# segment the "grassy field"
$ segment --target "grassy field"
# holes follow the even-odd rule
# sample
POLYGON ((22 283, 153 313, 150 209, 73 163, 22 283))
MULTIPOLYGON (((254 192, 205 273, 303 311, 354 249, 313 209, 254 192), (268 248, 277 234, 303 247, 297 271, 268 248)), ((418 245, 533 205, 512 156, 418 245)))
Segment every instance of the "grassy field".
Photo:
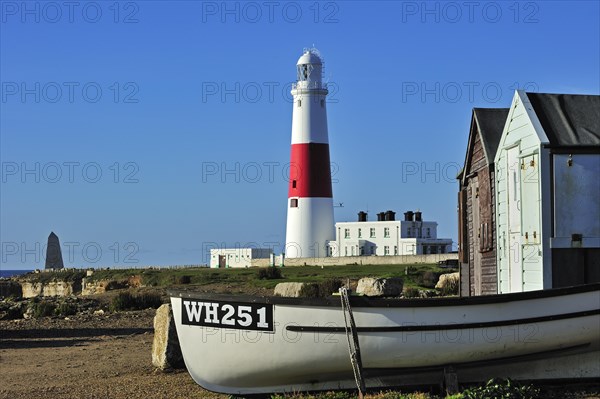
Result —
POLYGON ((281 282, 323 282, 330 279, 351 280, 366 277, 377 277, 381 278, 398 277, 403 278, 405 287, 411 287, 427 289, 433 288, 439 274, 452 272, 454 270, 442 269, 435 264, 414 264, 410 265, 348 265, 324 267, 314 266, 299 266, 278 268, 281 273, 281 278, 275 279, 260 279, 258 273, 259 268, 229 269, 212 269, 200 267, 161 269, 112 269, 95 271, 89 280, 125 280, 134 276, 140 276, 142 284, 149 286, 162 287, 187 284, 199 286, 213 284, 226 284, 237 288, 250 287, 271 289, 281 282))

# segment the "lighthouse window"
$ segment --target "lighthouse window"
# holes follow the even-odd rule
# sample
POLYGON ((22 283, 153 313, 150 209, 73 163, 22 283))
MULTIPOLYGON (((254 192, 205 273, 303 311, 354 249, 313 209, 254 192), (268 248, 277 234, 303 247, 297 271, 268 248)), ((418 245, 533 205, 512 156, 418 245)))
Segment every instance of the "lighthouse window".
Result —
POLYGON ((298 199, 294 198, 290 200, 290 206, 291 208, 295 208, 298 207, 298 199))
POLYGON ((297 106, 300 107, 301 107, 301 100, 298 100, 297 102, 297 106))
POLYGON ((296 180, 293 180, 292 183, 292 188, 296 188, 296 180))
POLYGON ((321 98, 320 103, 321 107, 323 108, 325 103, 326 102, 322 99, 321 98))

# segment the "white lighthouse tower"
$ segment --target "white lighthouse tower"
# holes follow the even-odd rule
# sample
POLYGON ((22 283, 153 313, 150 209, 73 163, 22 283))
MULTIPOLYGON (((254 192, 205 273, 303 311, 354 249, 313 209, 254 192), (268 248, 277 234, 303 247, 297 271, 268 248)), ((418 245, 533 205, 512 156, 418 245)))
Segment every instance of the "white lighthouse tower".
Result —
POLYGON ((290 177, 288 195, 288 207, 285 254, 287 258, 322 257, 327 256, 327 241, 335 239, 327 121, 326 104, 327 88, 322 82, 323 61, 317 49, 307 49, 297 62, 297 83, 291 88, 294 101, 293 108, 290 177))

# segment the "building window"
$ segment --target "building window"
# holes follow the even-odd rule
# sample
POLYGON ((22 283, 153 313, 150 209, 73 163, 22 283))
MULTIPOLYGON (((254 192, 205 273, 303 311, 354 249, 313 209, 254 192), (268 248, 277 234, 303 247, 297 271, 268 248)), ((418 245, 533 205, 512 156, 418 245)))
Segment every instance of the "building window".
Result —
POLYGON ((411 229, 409 226, 407 229, 407 237, 411 237, 411 229))
POLYGON ((384 255, 389 255, 389 246, 384 246, 384 255))
POLYGON ((362 233, 361 228, 358 228, 358 238, 362 238, 362 233))
POLYGON ((390 237, 389 228, 385 227, 387 228, 384 228, 384 238, 388 238, 390 237))
POLYGON ((346 245, 345 248, 345 256, 348 256, 348 249, 346 245))
POLYGON ((348 228, 347 227, 344 231, 344 236, 346 239, 350 238, 350 229, 348 228))
POLYGON ((398 247, 396 246, 394 246, 394 255, 398 255, 398 247))
POLYGON ((431 237, 430 228, 427 228, 427 237, 430 238, 431 237))
POLYGON ((298 199, 294 198, 293 197, 290 201, 290 208, 297 208, 298 206, 298 199))
POLYGON ((371 246, 370 249, 370 254, 373 255, 375 254, 375 246, 371 246))
POLYGON ((370 238, 375 238, 375 228, 370 228, 370 238))

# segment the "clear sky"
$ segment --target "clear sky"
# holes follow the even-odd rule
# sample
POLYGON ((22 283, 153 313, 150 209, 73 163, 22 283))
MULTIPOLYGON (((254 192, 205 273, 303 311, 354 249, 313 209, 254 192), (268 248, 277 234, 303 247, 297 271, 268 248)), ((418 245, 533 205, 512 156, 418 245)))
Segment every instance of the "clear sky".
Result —
POLYGON ((463 165, 472 107, 509 107, 515 88, 544 92, 595 94, 600 92, 600 10, 598 1, 363 2, 359 1, 299 2, 124 1, 28 2, 2 0, 1 5, 0 59, 1 101, 1 215, 2 269, 43 267, 44 245, 51 230, 60 237, 66 267, 200 264, 207 261, 207 249, 217 246, 273 245, 278 252, 285 241, 287 184, 286 170, 290 149, 292 104, 289 89, 295 78, 295 64, 304 47, 318 47, 325 60, 325 77, 331 87, 328 104, 329 135, 334 184, 335 220, 354 220, 359 210, 368 210, 372 220, 379 211, 422 210, 424 219, 439 222, 439 237, 457 239, 456 184, 454 177, 463 165))

